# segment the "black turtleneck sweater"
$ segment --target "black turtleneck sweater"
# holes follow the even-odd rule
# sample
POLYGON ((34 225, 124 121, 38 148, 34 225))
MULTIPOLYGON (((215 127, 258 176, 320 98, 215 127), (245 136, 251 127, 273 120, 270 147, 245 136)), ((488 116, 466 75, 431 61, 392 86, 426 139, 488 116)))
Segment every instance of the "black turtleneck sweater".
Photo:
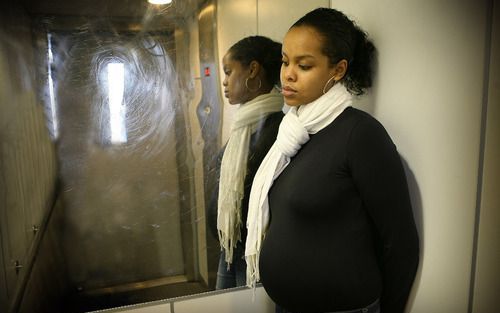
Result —
POLYGON ((402 313, 412 286, 419 260, 419 244, 405 175, 400 157, 395 146, 381 124, 368 114, 353 108, 348 108, 328 126, 310 138, 275 181, 269 193, 271 218, 260 256, 260 267, 261 281, 268 294, 277 304, 293 313, 327 312, 356 309, 367 306, 380 297, 382 313, 402 313))

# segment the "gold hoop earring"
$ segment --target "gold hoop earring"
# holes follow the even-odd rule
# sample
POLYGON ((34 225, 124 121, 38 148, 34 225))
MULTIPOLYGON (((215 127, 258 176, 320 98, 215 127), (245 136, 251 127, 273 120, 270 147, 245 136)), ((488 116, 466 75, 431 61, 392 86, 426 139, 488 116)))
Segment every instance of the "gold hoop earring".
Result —
POLYGON ((260 78, 259 79, 259 83, 257 89, 253 90, 249 88, 248 83, 249 78, 250 77, 246 78, 245 82, 245 86, 248 90, 248 91, 252 92, 256 92, 257 91, 261 88, 262 84, 262 82, 260 78))
MULTIPOLYGON (((323 94, 325 94, 327 92, 326 89, 328 85, 332 80, 333 79, 334 79, 334 76, 332 76, 326 83, 323 89, 323 94)), ((334 82, 332 86, 335 85, 336 81, 334 80, 334 82)))

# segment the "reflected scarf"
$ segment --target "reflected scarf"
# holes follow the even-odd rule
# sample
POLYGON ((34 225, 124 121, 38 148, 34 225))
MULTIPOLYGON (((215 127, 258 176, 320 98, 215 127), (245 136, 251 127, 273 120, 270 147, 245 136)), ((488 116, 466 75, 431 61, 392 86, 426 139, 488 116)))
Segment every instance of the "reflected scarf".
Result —
POLYGON ((283 97, 278 91, 273 89, 270 93, 259 96, 239 107, 232 125, 230 136, 225 149, 222 160, 220 174, 218 203, 217 226, 221 247, 225 252, 225 260, 229 266, 232 262, 233 256, 233 249, 241 238, 241 226, 242 222, 241 213, 241 204, 244 194, 244 183, 247 171, 247 165, 250 139, 252 134, 256 131, 260 121, 271 113, 281 111, 283 106, 283 97))
POLYGON ((277 139, 262 162, 255 176, 252 186, 249 202, 249 209, 247 221, 248 233, 246 243, 245 257, 247 264, 247 285, 252 288, 260 280, 259 265, 259 257, 261 246, 269 221, 269 214, 268 193, 274 181, 281 173, 289 163, 291 159, 309 139, 309 134, 315 134, 331 123, 352 103, 352 96, 341 83, 337 83, 324 95, 312 102, 298 107, 292 107, 287 113, 280 124, 277 139))

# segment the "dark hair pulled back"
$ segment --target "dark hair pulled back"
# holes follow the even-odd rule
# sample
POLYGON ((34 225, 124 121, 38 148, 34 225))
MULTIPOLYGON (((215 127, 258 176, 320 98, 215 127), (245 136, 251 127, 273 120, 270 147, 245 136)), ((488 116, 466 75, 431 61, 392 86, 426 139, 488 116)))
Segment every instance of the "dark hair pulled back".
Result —
POLYGON ((282 60, 282 56, 281 52, 282 46, 281 44, 263 36, 251 36, 242 39, 233 45, 228 51, 231 55, 232 59, 241 63, 242 65, 247 66, 253 61, 257 61, 261 65, 264 70, 267 82, 272 85, 278 85, 280 81, 279 76, 282 60))
POLYGON ((308 13, 297 21, 292 27, 303 26, 309 26, 314 28, 323 38, 323 52, 329 59, 331 66, 344 59, 348 62, 347 72, 342 80, 348 91, 356 95, 362 95, 366 90, 372 86, 374 70, 375 47, 372 42, 368 39, 367 34, 345 15, 341 12, 334 9, 326 8, 318 8, 308 13))

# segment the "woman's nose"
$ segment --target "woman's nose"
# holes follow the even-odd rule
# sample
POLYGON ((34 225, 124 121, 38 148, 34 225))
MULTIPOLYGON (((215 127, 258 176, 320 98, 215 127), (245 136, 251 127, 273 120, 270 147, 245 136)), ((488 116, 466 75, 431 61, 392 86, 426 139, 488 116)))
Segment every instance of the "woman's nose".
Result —
POLYGON ((287 67, 282 70, 283 72, 283 77, 285 81, 295 81, 296 77, 294 71, 293 73, 293 69, 289 66, 290 67, 287 67))

